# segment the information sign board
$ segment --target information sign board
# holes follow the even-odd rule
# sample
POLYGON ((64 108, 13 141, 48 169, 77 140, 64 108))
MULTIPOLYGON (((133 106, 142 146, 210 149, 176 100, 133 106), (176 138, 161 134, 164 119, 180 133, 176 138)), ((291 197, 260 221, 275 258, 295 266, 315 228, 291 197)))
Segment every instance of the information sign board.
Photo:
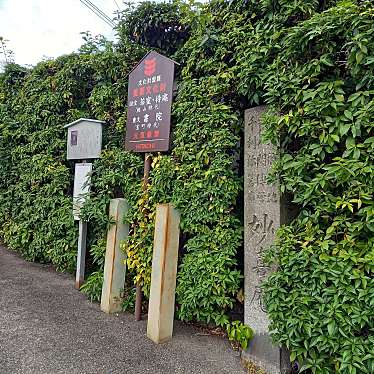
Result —
POLYGON ((165 151, 169 150, 169 146, 171 115, 171 108, 173 91, 174 73, 175 62, 170 59, 151 50, 140 62, 129 75, 128 96, 128 109, 126 137, 125 146, 127 150, 138 152, 152 152, 165 151))
POLYGON ((87 195, 90 191, 90 177, 92 170, 92 163, 77 163, 75 166, 74 191, 73 189, 73 214, 75 220, 80 220, 80 210, 84 203, 87 197, 87 195))

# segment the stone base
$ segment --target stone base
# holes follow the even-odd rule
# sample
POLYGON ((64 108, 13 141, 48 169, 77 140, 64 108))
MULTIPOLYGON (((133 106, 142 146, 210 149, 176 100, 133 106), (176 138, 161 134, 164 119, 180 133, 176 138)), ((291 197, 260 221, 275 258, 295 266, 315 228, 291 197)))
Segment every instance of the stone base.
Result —
POLYGON ((271 344, 271 340, 269 336, 261 335, 254 338, 251 342, 247 350, 243 350, 241 354, 242 365, 249 370, 249 374, 287 374, 291 373, 291 368, 288 351, 285 349, 276 347, 271 344))
POLYGON ((241 362, 244 367, 248 370, 248 374, 266 374, 264 370, 256 365, 252 362, 248 360, 245 356, 245 351, 243 351, 241 357, 241 362))

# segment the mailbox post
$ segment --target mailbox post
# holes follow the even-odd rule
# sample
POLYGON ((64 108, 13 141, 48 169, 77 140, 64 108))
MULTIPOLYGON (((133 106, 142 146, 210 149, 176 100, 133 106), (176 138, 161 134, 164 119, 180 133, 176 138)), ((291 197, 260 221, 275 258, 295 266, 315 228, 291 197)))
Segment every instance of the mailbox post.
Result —
POLYGON ((75 164, 74 192, 73 195, 73 213, 74 219, 79 221, 79 232, 76 277, 75 288, 79 289, 84 281, 86 249, 87 223, 80 219, 80 209, 83 205, 87 196, 90 191, 90 177, 92 170, 92 164, 86 160, 100 158, 102 145, 102 127, 105 122, 91 119, 82 118, 64 126, 68 130, 67 145, 67 160, 79 160, 83 162, 75 164))

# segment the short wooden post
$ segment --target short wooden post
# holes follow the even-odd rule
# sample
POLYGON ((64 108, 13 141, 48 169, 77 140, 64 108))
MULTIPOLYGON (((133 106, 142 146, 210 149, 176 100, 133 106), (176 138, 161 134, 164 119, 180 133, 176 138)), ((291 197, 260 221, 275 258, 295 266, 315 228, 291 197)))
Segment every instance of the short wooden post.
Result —
POLYGON ((87 222, 85 222, 81 220, 79 220, 79 229, 78 248, 77 259, 76 278, 75 287, 76 289, 80 289, 84 281, 85 273, 85 265, 86 249, 87 227, 87 222))
POLYGON ((153 342, 158 343, 166 342, 172 338, 175 303, 175 292, 178 256, 179 240, 179 228, 180 216, 178 211, 170 204, 157 205, 154 239, 154 243, 152 267, 151 284, 148 316, 147 335, 153 342))
POLYGON ((127 239, 129 232, 129 228, 128 224, 123 223, 125 217, 129 209, 127 201, 121 198, 122 199, 112 199, 110 203, 109 214, 111 219, 115 222, 108 231, 104 270, 104 279, 101 300, 101 310, 107 313, 113 313, 121 311, 121 304, 122 300, 121 295, 121 290, 123 290, 126 272, 126 254, 121 250, 120 245, 123 240, 127 239))

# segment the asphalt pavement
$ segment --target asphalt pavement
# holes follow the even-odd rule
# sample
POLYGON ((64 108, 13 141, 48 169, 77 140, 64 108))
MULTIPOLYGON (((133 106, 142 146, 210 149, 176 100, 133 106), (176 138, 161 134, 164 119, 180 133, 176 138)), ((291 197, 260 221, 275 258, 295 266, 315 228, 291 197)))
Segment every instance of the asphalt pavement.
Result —
POLYGON ((142 373, 165 374, 207 374, 246 373, 240 363, 239 353, 233 350, 225 338, 208 335, 195 327, 175 321, 173 341, 158 346, 146 338, 146 319, 135 323, 133 315, 126 313, 115 315, 108 315, 100 311, 99 305, 91 302, 81 293, 74 289, 74 280, 73 275, 58 273, 51 266, 26 262, 19 255, 0 246, 0 374, 56 374, 65 373, 74 374, 115 373, 138 374, 142 373))

